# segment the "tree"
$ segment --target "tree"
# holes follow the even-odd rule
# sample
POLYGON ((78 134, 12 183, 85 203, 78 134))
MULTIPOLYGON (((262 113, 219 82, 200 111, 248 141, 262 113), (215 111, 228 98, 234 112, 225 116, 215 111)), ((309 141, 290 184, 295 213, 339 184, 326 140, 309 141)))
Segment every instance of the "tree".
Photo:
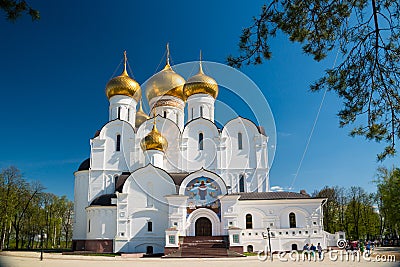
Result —
POLYGON ((24 13, 28 14, 32 19, 33 21, 38 20, 40 19, 40 15, 39 11, 32 8, 26 1, 22 0, 0 0, 0 10, 3 10, 6 14, 7 19, 11 21, 15 21, 24 13))
POLYGON ((4 248, 35 248, 35 236, 44 230, 48 237, 44 246, 56 248, 63 247, 68 248, 71 239, 73 203, 64 196, 60 197, 50 193, 44 193, 42 184, 35 182, 27 182, 19 170, 13 166, 0 171, 0 231, 1 235, 0 240, 0 251, 4 248))
POLYGON ((398 211, 400 210, 400 168, 396 168, 388 169, 384 167, 379 167, 377 173, 377 180, 376 180, 378 191, 377 193, 378 205, 381 218, 381 235, 386 235, 390 237, 398 237, 400 230, 400 215, 398 211))
POLYGON ((239 44, 240 54, 236 56, 228 56, 227 60, 229 65, 241 68, 242 64, 261 64, 263 60, 272 58, 269 43, 270 37, 275 37, 278 31, 288 35, 291 41, 301 43, 304 53, 313 56, 316 61, 323 60, 329 52, 334 52, 338 51, 340 62, 336 67, 326 70, 325 75, 310 86, 312 91, 319 91, 325 89, 335 91, 343 101, 343 107, 338 114, 341 127, 351 124, 357 124, 349 135, 354 136, 363 136, 371 140, 382 141, 386 143, 385 149, 377 156, 378 160, 383 160, 389 155, 394 155, 396 142, 400 137, 400 97, 399 93, 400 77, 400 46, 399 42, 400 32, 400 3, 396 0, 345 0, 341 1, 333 0, 270 0, 262 7, 261 14, 253 19, 253 24, 242 31, 239 44))

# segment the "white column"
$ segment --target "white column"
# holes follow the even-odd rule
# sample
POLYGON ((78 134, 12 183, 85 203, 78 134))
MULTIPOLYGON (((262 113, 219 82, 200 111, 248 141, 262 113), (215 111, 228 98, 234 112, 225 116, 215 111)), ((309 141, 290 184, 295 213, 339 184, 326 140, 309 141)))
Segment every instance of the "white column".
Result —
POLYGON ((110 104, 109 107, 109 121, 117 119, 123 120, 129 122, 135 128, 136 110, 137 104, 136 100, 128 96, 122 95, 115 95, 109 99, 110 104))
POLYGON ((156 115, 167 118, 174 122, 178 126, 181 131, 183 131, 184 123, 184 112, 185 102, 178 98, 168 95, 164 95, 164 96, 152 98, 149 103, 152 114, 155 110, 156 115))
POLYGON ((164 166, 164 152, 157 150, 148 150, 144 152, 146 164, 151 164, 156 167, 161 168, 165 167, 164 166))
POLYGON ((201 117, 208 119, 214 122, 214 109, 215 99, 211 96, 207 94, 196 94, 191 96, 187 99, 188 111, 188 121, 201 117))

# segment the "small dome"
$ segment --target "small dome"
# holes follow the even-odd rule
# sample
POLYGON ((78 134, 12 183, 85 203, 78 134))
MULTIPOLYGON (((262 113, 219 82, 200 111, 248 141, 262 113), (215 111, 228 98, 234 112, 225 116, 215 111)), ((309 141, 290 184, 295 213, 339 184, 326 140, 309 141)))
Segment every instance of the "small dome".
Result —
POLYGON ((167 61, 166 65, 163 70, 152 76, 147 82, 145 91, 147 100, 150 102, 151 99, 165 95, 169 95, 180 99, 184 101, 185 99, 183 93, 183 87, 185 83, 185 79, 174 71, 171 67, 169 63, 169 49, 167 44, 167 61))
POLYGON ((143 151, 152 150, 158 150, 164 152, 165 152, 168 146, 168 143, 165 137, 162 136, 157 129, 155 124, 155 122, 151 132, 142 139, 140 144, 143 151))
POLYGON ((193 95, 198 94, 207 94, 211 96, 215 99, 217 98, 218 92, 218 85, 216 81, 212 78, 204 74, 201 61, 200 60, 199 71, 196 75, 195 75, 189 78, 186 82, 183 89, 183 92, 186 99, 193 95))
POLYGON ((106 88, 106 94, 109 100, 112 96, 119 95, 125 95, 131 97, 137 101, 138 102, 141 97, 141 89, 139 84, 133 79, 128 75, 126 68, 127 59, 126 54, 126 50, 124 53, 124 69, 121 75, 118 76, 113 78, 107 83, 106 88))
POLYGON ((139 128, 139 126, 150 118, 143 110, 142 107, 142 101, 140 101, 139 109, 136 113, 135 127, 138 128, 139 128))
POLYGON ((88 158, 82 162, 78 168, 77 172, 78 171, 89 170, 90 168, 90 158, 88 158))

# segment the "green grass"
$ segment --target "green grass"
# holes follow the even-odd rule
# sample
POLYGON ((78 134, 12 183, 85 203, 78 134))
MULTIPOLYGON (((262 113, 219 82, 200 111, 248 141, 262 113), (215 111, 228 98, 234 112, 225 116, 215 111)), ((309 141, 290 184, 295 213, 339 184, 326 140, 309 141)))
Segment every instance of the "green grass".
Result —
POLYGON ((256 256, 259 254, 255 252, 244 252, 243 255, 248 256, 256 256))

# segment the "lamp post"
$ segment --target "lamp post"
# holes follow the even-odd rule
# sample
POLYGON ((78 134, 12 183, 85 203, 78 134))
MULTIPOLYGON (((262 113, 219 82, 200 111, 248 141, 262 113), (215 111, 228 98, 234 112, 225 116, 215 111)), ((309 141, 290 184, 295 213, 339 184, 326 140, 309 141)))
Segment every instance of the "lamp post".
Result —
POLYGON ((43 243, 45 238, 47 238, 47 235, 45 234, 43 229, 42 228, 40 235, 39 234, 40 244, 41 251, 40 256, 40 261, 44 260, 43 259, 43 243))
POLYGON ((273 258, 271 246, 271 242, 270 237, 271 239, 270 233, 270 229, 268 226, 267 231, 267 236, 264 231, 263 233, 262 231, 263 238, 266 239, 268 238, 269 249, 270 257, 271 261, 273 261, 273 258))
POLYGON ((40 236, 40 246, 41 248, 40 261, 44 260, 43 259, 43 246, 44 232, 42 228, 40 236))

